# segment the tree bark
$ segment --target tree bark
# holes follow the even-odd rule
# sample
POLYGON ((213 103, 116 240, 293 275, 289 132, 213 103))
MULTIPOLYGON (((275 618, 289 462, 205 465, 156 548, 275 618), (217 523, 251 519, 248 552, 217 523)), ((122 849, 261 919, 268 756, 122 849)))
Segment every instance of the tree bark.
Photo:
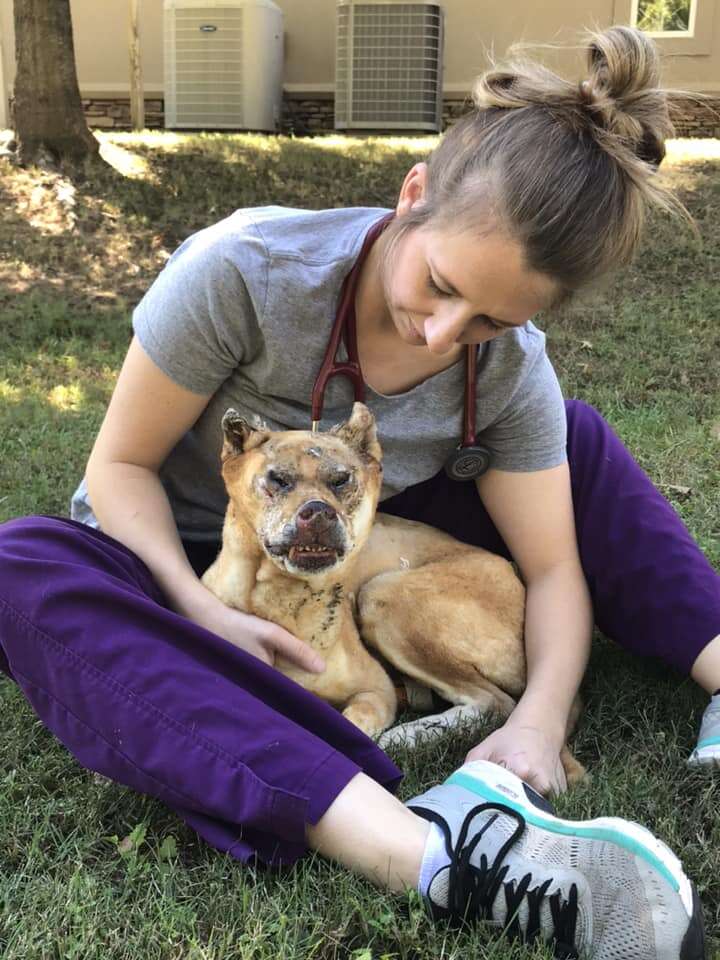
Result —
POLYGON ((75 164, 98 155, 99 144, 88 128, 82 108, 75 66, 70 0, 14 0, 17 72, 15 83, 15 120, 19 161, 24 164, 35 163, 50 156, 53 162, 75 164))

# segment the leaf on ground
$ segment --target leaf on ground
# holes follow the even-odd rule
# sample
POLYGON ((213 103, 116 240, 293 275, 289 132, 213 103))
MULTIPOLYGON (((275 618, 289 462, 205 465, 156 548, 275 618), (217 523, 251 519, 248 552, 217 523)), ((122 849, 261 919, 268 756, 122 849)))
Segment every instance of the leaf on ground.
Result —
POLYGON ((177 843, 175 837, 169 834, 163 841, 159 849, 159 859, 164 860, 169 860, 177 855, 177 843))
POLYGON ((131 836, 127 836, 117 844, 117 849, 120 854, 125 854, 130 852, 133 848, 133 842, 131 836))
POLYGON ((119 854, 124 855, 138 849, 144 841, 147 827, 144 823, 140 823, 133 829, 131 833, 118 843, 117 847, 119 854))
POLYGON ((692 493, 692 489, 686 486, 673 484, 667 484, 666 487, 667 491, 679 498, 684 498, 689 497, 692 493))

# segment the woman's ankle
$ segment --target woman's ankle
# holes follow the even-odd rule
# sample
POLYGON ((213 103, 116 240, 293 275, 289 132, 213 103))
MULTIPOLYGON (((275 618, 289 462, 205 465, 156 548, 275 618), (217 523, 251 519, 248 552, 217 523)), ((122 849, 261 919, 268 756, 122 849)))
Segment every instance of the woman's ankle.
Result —
POLYGON ((397 892, 417 888, 429 827, 427 822, 410 811, 394 796, 365 774, 358 774, 344 787, 316 825, 307 825, 306 834, 308 844, 322 855, 340 863, 382 887, 397 892))
POLYGON ((712 696, 716 695, 720 689, 720 633, 708 643, 697 657, 690 672, 693 679, 712 696))

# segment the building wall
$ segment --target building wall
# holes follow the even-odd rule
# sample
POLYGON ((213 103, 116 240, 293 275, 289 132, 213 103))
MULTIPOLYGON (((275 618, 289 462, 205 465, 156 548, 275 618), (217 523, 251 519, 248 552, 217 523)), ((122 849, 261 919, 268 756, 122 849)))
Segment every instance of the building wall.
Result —
MULTIPOLYGON (((129 93, 129 0, 70 0, 78 78, 82 96, 90 96, 129 93)), ((141 15, 142 61, 145 85, 148 93, 160 96, 163 90, 162 22, 163 0, 141 0, 141 15)), ((15 71, 13 11, 13 0, 0 0, 0 43, 3 52, 5 91, 11 93, 15 71)))
POLYGON ((9 124, 7 104, 12 90, 12 81, 15 72, 13 19, 12 0, 0 0, 0 128, 5 128, 9 124))
MULTIPOLYGON (((535 43, 574 42, 583 26, 593 24, 602 27, 615 22, 627 22, 632 0, 586 0, 580 10, 573 0, 544 0, 543 5, 527 0, 521 4, 481 4, 474 0, 441 0, 445 15, 445 50, 444 97, 460 98, 468 92, 473 78, 487 66, 489 51, 501 57, 515 39, 535 43)), ((84 100, 128 96, 128 0, 71 0, 79 83, 84 100)), ((284 15, 285 51, 285 90, 292 96, 332 94, 334 88, 335 0, 278 0, 284 15)), ((659 39, 659 45, 668 52, 663 78, 666 85, 720 95, 720 0, 697 0, 702 37, 691 41, 659 39)), ((155 100, 163 97, 162 0, 141 0, 142 59, 146 97, 155 100)), ((13 0, 0 0, 0 58, 6 98, 11 93, 14 71, 13 0)), ((582 51, 538 50, 545 62, 571 77, 584 74, 582 51)))
POLYGON ((6 92, 8 89, 8 85, 6 81, 4 64, 6 57, 5 58, 2 39, 3 33, 0 25, 0 130, 4 129, 9 125, 8 110, 8 96, 6 92))

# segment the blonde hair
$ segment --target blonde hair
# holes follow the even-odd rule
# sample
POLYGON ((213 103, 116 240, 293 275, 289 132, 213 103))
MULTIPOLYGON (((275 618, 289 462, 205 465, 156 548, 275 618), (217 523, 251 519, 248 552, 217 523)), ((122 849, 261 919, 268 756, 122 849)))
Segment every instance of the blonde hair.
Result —
POLYGON ((658 179, 656 170, 665 156, 665 140, 675 132, 669 114, 669 102, 681 93, 660 88, 659 55, 654 42, 640 30, 619 26, 588 34, 588 75, 580 84, 564 80, 546 67, 518 55, 514 47, 509 60, 478 77, 473 92, 475 108, 448 130, 428 160, 426 201, 389 225, 388 247, 409 229, 423 225, 475 230, 499 226, 523 247, 528 267, 552 278, 559 286, 558 301, 570 298, 573 291, 632 259, 638 248, 647 209, 655 205, 692 219, 680 202, 658 179))

